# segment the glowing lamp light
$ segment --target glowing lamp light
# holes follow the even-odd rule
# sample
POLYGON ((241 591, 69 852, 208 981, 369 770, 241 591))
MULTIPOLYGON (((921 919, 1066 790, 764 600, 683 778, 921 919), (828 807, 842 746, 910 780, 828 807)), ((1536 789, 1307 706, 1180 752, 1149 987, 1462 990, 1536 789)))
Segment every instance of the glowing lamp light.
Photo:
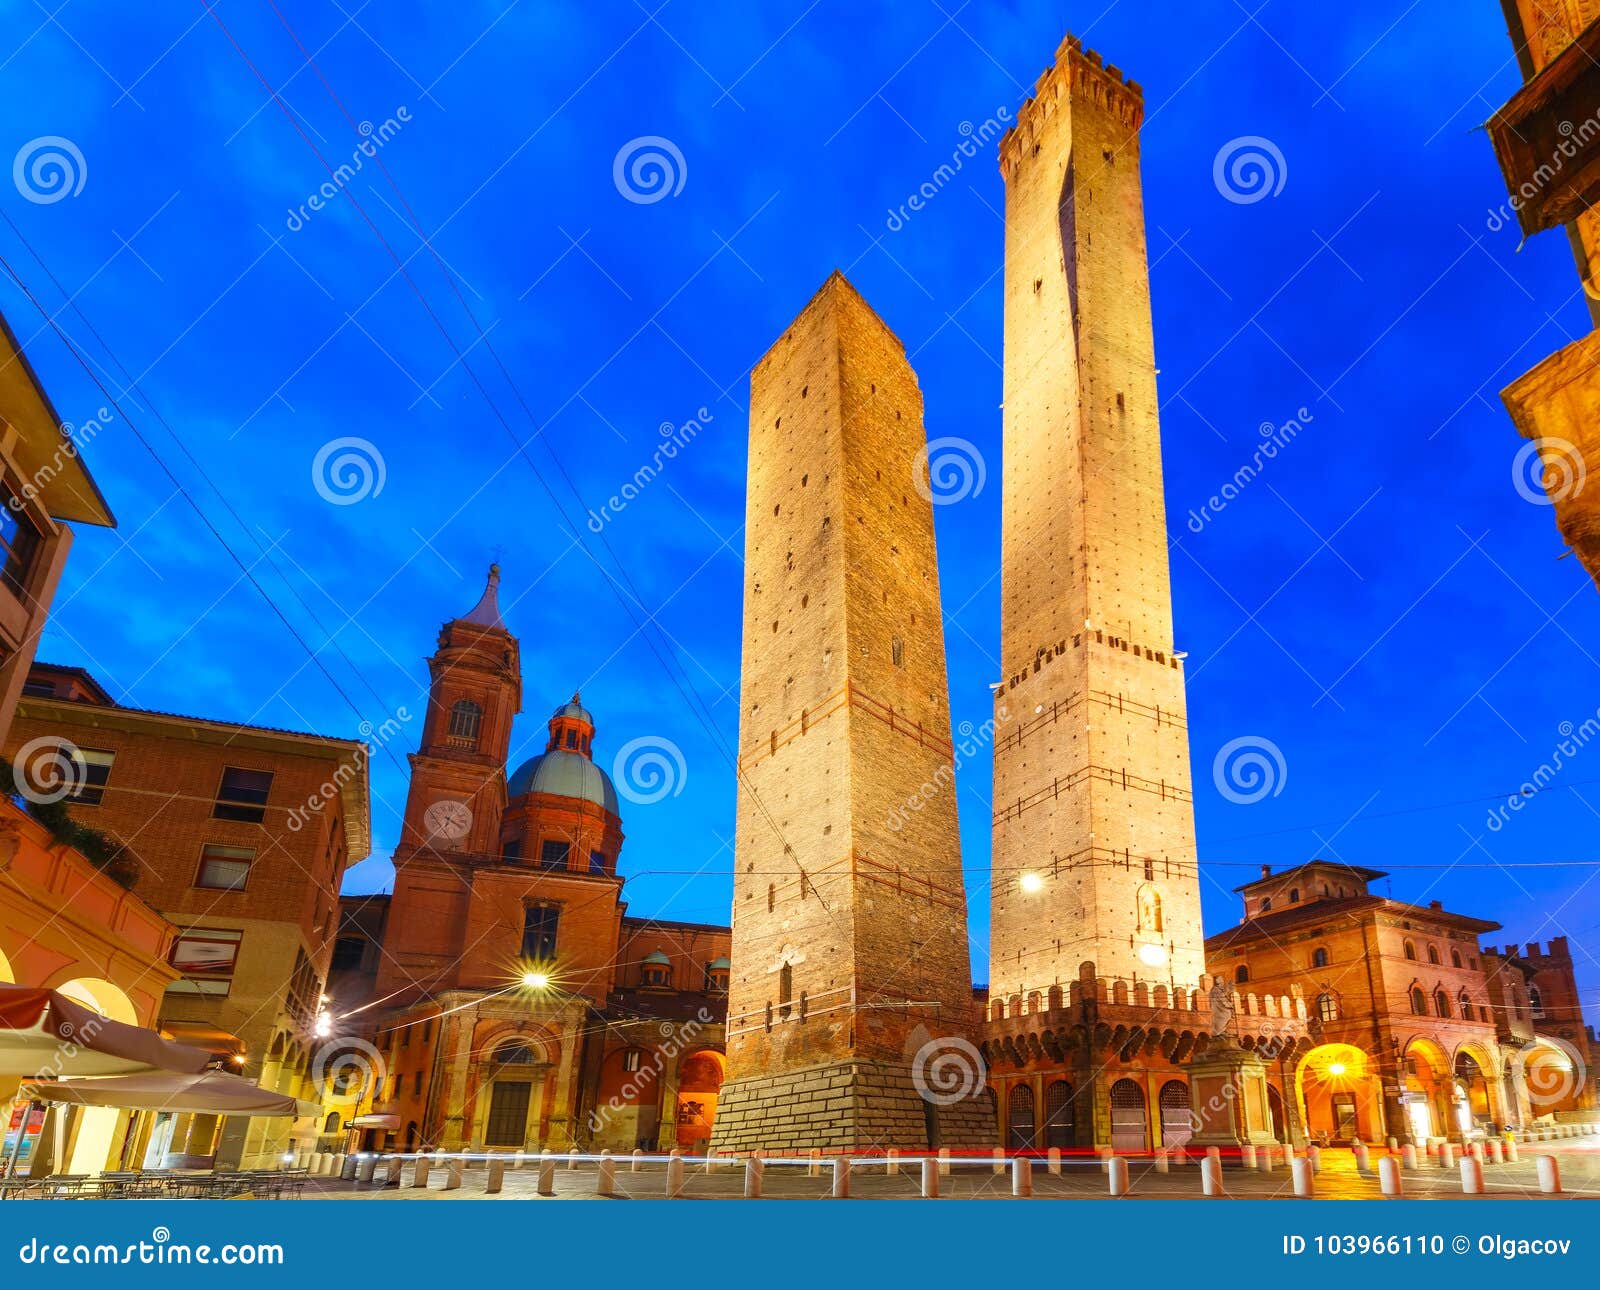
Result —
POLYGON ((315 1037, 324 1038, 332 1034, 332 1018, 325 1010, 318 1012, 314 1022, 313 1029, 315 1037))
POLYGON ((521 979, 522 985, 531 989, 547 989, 552 981, 546 972, 526 972, 521 979))
POLYGON ((1327 1069, 1329 1074, 1336 1077, 1344 1075, 1347 1069, 1344 1063, 1340 1062, 1334 1062, 1329 1065, 1327 1069))
POLYGON ((1163 946, 1156 944, 1145 944, 1140 947, 1138 953, 1140 959, 1145 965, 1154 967, 1164 965, 1167 960, 1167 952, 1163 946))
POLYGON ((1042 890, 1044 884, 1042 878, 1036 873, 1029 872, 1022 874, 1019 883, 1022 891, 1026 893, 1036 893, 1042 890))

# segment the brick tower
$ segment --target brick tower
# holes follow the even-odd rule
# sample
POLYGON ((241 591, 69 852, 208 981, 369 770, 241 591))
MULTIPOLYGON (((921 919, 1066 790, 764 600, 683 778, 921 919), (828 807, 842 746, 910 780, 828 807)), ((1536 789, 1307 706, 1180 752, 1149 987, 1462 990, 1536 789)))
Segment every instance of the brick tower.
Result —
POLYGON ((1100 976, 1195 986, 1204 970, 1182 667, 1174 652, 1152 329, 1139 161, 1140 89, 1069 35, 1000 148, 1006 210, 1001 682, 995 705, 1011 714, 995 746, 991 993, 1010 994, 1078 981, 1084 962, 1100 976))
POLYGON ((752 372, 738 806, 727 1071, 714 1128, 714 1146, 737 1149, 913 1147, 993 1141, 992 1120, 976 1095, 982 1079, 967 1037, 974 1022, 933 520, 927 487, 921 393, 898 338, 836 271, 752 372))

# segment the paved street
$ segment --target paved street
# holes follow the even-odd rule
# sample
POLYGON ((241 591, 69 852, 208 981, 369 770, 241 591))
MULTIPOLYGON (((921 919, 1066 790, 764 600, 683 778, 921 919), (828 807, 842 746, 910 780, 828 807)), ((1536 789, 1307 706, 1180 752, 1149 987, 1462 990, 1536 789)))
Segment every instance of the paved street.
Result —
MULTIPOLYGON (((1520 1163, 1484 1166, 1488 1198, 1600 1199, 1600 1146, 1584 1143, 1540 1144, 1525 1149, 1520 1163), (1561 1196, 1540 1196, 1534 1157, 1550 1153, 1559 1160, 1564 1191, 1561 1196)), ((477 1161, 465 1170, 461 1188, 445 1192, 446 1169, 434 1166, 427 1190, 411 1187, 412 1169, 408 1162, 401 1188, 313 1177, 305 1196, 317 1199, 430 1200, 537 1199, 537 1168, 506 1169, 503 1189, 497 1196, 484 1196, 487 1166, 477 1161)), ((1098 1159, 1064 1160, 1060 1176, 1049 1174, 1042 1159, 1035 1162, 1033 1185, 1036 1198, 1108 1198, 1107 1177, 1098 1159)), ((1130 1161, 1131 1199, 1202 1199, 1198 1161, 1159 1174, 1150 1160, 1130 1161)), ((1382 1198, 1376 1174, 1360 1174, 1350 1150, 1327 1149, 1316 1185, 1318 1198, 1343 1199, 1382 1198)), ((858 1199, 919 1199, 921 1160, 908 1160, 894 1176, 880 1163, 854 1165, 851 1178, 852 1196, 858 1199)), ((819 1199, 831 1195, 832 1162, 824 1162, 820 1176, 808 1176, 806 1165, 766 1165, 763 1194, 770 1199, 819 1199)), ((1012 1199, 1010 1170, 996 1175, 991 1165, 963 1165, 941 1179, 941 1194, 952 1199, 1012 1199)), ((1290 1172, 1281 1164, 1269 1173, 1231 1166, 1224 1170, 1224 1184, 1230 1198, 1293 1198, 1290 1172)), ((686 1168, 683 1200, 733 1199, 742 1197, 744 1169, 742 1161, 707 1173, 703 1164, 686 1168)), ((658 1199, 664 1196, 666 1166, 655 1160, 634 1172, 627 1157, 619 1157, 615 1175, 617 1199, 658 1199)), ((1403 1182, 1408 1198, 1462 1198, 1459 1168, 1407 1170, 1403 1182)), ((598 1166, 588 1162, 571 1169, 559 1157, 553 1199, 595 1199, 598 1166)))

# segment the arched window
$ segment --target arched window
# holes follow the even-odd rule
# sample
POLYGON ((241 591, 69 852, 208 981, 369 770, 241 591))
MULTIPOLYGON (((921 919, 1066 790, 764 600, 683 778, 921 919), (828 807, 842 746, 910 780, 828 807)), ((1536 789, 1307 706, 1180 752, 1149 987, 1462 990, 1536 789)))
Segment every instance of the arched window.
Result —
POLYGON ((1452 948, 1451 955, 1452 966, 1459 968, 1463 967, 1462 957, 1459 949, 1452 948))
POLYGON ((1436 946, 1429 944, 1427 948, 1428 963, 1438 965, 1441 963, 1440 955, 1436 946))
POLYGON ((1013 1085, 1008 1095, 1008 1147, 1013 1150, 1028 1150, 1034 1145, 1035 1123, 1035 1108, 1032 1088, 1026 1082, 1013 1085))
POLYGON ((533 1065, 536 1060, 534 1052, 526 1043, 515 1041, 503 1045, 494 1052, 493 1060, 496 1065, 533 1065))
POLYGON ((1250 978, 1249 968, 1247 964, 1241 964, 1236 967, 1234 979, 1235 983, 1242 984, 1248 982, 1250 978))
POLYGON ((340 1115, 336 1112, 330 1112, 326 1118, 323 1127, 323 1133, 328 1134, 337 1133, 341 1125, 340 1115))
POLYGON ((1138 901, 1138 912, 1140 928, 1144 931, 1157 934, 1163 932, 1163 913, 1160 893, 1152 886, 1146 885, 1140 889, 1138 901))
POLYGON ((1319 947, 1314 952, 1312 958, 1312 966, 1315 968, 1320 968, 1328 966, 1330 960, 1329 951, 1324 947, 1319 947))
POLYGON ((1414 961, 1417 957, 1415 943, 1408 939, 1404 943, 1404 958, 1414 961))
POLYGON ((1317 1017, 1324 1022, 1330 1022, 1338 1019, 1339 1011, 1337 998, 1330 992, 1322 992, 1316 998, 1317 1017))
POLYGON ((1260 907, 1260 912, 1264 913, 1270 911, 1272 907, 1272 902, 1270 897, 1269 897, 1262 900, 1260 907))
POLYGON ((1541 991, 1538 986, 1531 986, 1528 993, 1532 1016, 1536 1018, 1542 1018, 1545 1014, 1541 991))
POLYGON ((451 707, 448 732, 451 739, 476 742, 480 730, 482 711, 479 705, 467 698, 458 701, 451 707))
POLYGON ((1075 1110, 1072 1085, 1065 1080, 1055 1080, 1046 1087, 1046 1106, 1045 1147, 1069 1148, 1075 1145, 1075 1110))
POLYGON ((1299 903, 1300 897, 1300 892, 1298 888, 1290 888, 1288 895, 1288 900, 1290 904, 1299 903))
POLYGON ((1412 1012, 1417 1015, 1427 1015, 1427 1004, 1426 995, 1421 987, 1413 987, 1410 991, 1410 1002, 1412 1012))
POLYGON ((1472 1016, 1472 1006, 1469 995, 1466 990, 1462 990, 1458 1000, 1461 1018, 1470 1020, 1472 1016))
POLYGON ((779 1010, 781 1018, 786 1019, 790 1016, 792 1009, 793 977, 791 964, 785 962, 779 970, 779 1010))
POLYGON ((1452 1014, 1449 998, 1445 991, 1441 989, 1435 992, 1434 1002, 1437 1015, 1443 1018, 1449 1018, 1452 1014))

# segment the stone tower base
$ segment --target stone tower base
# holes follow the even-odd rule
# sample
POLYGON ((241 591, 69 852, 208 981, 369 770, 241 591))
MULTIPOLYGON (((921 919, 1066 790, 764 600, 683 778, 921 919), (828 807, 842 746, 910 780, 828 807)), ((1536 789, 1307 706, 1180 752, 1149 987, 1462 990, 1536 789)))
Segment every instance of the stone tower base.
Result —
POLYGON ((914 1086, 909 1064, 855 1060, 728 1082, 721 1087, 713 1128, 712 1150, 733 1151, 804 1152, 816 1147, 827 1152, 895 1149, 914 1151, 940 1148, 992 1147, 998 1141, 994 1115, 985 1098, 971 1097, 947 1106, 926 1102, 914 1086))

